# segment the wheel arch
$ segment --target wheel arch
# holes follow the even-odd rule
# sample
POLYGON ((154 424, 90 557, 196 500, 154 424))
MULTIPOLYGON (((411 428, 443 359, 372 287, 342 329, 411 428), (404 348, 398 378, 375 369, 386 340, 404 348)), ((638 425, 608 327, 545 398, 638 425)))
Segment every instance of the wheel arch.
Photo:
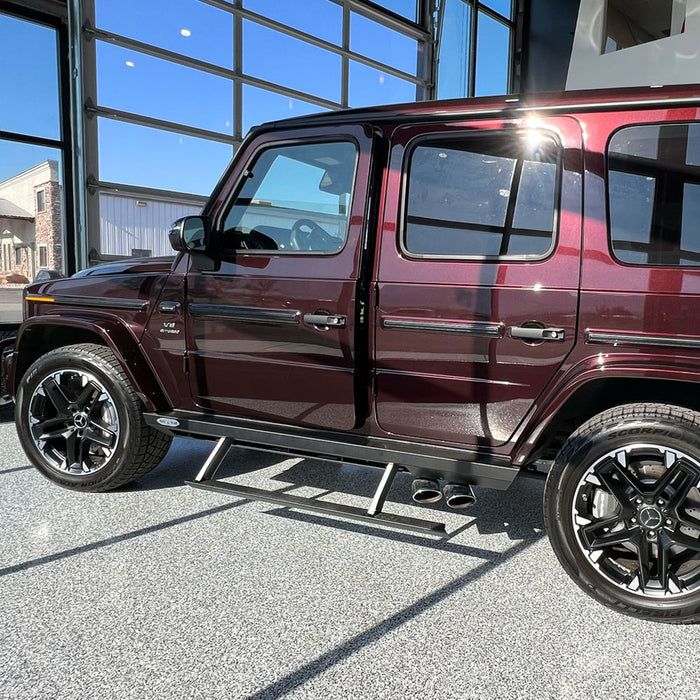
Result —
POLYGON ((171 406, 166 396, 137 340, 122 324, 106 319, 97 321, 78 318, 54 318, 38 317, 26 321, 20 329, 15 347, 16 357, 13 370, 13 376, 8 377, 8 384, 15 394, 24 374, 34 361, 47 352, 62 347, 83 343, 91 343, 110 347, 136 393, 149 411, 166 410, 171 406))
POLYGON ((520 467, 541 459, 553 459, 568 437, 581 425, 594 416, 610 408, 630 403, 652 403, 669 404, 700 412, 700 375, 693 381, 664 378, 655 378, 634 374, 616 376, 596 376, 573 389, 551 413, 548 420, 540 422, 530 435, 520 443, 514 457, 514 463, 520 467), (696 384, 697 391, 680 390, 680 386, 690 384, 696 384))

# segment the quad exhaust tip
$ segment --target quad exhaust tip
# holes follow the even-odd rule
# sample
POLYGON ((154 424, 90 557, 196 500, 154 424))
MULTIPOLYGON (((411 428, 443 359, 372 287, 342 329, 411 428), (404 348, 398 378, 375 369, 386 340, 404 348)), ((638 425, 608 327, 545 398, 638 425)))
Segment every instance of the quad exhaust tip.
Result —
POLYGON ((420 503, 433 503, 439 501, 442 497, 442 493, 438 481, 433 479, 427 479, 419 478, 412 481, 412 497, 415 502, 420 503))
POLYGON ((470 485, 466 484, 449 483, 442 489, 448 506, 454 509, 459 509, 468 507, 472 505, 476 502, 476 497, 470 485))

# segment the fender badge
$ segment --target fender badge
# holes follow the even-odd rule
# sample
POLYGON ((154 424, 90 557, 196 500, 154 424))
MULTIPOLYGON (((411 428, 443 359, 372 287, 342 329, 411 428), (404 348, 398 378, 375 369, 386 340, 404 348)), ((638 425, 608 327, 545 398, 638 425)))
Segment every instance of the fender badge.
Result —
POLYGON ((156 422, 161 425, 167 427, 179 427, 180 424, 178 420, 164 417, 159 417, 156 422))

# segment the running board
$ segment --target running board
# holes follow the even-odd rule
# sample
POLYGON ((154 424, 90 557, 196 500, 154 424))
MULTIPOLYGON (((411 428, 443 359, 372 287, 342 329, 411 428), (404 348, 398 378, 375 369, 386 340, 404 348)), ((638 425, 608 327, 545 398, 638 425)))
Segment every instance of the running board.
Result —
POLYGON ((215 474, 233 443, 230 438, 220 438, 195 479, 185 483, 196 488, 225 493, 247 499, 277 504, 294 509, 307 511, 359 521, 376 525, 423 533, 443 538, 447 536, 444 523, 424 520, 382 512, 384 503, 399 466, 391 462, 385 467, 382 478, 367 510, 351 506, 297 496, 281 492, 255 488, 214 479, 215 474))

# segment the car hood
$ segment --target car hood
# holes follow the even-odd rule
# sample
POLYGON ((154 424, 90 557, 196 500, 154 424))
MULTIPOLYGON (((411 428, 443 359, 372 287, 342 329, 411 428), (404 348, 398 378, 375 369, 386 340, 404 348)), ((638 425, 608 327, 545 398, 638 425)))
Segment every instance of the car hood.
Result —
POLYGON ((133 274, 142 274, 156 272, 169 272, 173 264, 174 256, 165 256, 163 257, 156 257, 133 259, 128 259, 111 263, 107 263, 80 271, 71 277, 75 278, 94 276, 116 275, 133 274))

